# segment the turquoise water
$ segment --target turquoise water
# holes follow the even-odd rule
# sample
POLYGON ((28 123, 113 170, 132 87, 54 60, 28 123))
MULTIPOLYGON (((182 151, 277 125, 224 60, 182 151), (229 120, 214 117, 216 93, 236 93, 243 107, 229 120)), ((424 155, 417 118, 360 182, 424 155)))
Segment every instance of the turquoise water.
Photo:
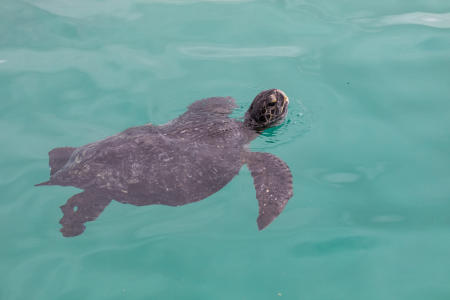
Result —
POLYGON ((3 0, 0 11, 0 120, 1 124, 0 219, 0 299, 325 299, 450 299, 450 255, 450 1, 443 1, 269 0, 265 1, 147 0, 78 1, 58 0, 3 0), (82 145, 147 122, 162 124, 180 115, 191 102, 209 96, 233 96, 240 107, 234 115, 240 116, 260 89, 282 88, 291 99, 288 121, 280 128, 270 131, 250 144, 253 150, 270 152, 285 160, 293 172, 294 194, 283 213, 263 232, 256 228, 257 204, 249 170, 245 167, 228 186, 204 201, 177 208, 157 206, 136 207, 113 202, 95 222, 88 223, 85 233, 75 238, 63 238, 59 231, 60 206, 78 190, 74 188, 32 186, 48 178, 47 152, 54 147, 82 145))

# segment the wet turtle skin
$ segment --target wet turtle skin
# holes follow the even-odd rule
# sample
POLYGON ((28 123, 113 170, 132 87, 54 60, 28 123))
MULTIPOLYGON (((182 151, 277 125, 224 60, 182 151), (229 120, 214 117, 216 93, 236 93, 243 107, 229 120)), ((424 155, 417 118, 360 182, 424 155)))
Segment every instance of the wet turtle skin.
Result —
POLYGON ((94 221, 112 200, 138 206, 156 204, 179 206, 204 199, 220 190, 238 174, 242 166, 246 164, 252 175, 259 205, 258 228, 263 229, 279 215, 292 195, 292 176, 288 166, 273 154, 249 151, 248 144, 264 130, 281 122, 287 114, 288 98, 282 90, 272 89, 261 92, 257 95, 242 120, 229 118, 229 115, 236 106, 233 97, 216 97, 199 100, 190 105, 185 113, 166 124, 158 126, 149 124, 131 128, 105 139, 76 148, 72 147, 55 148, 49 152, 50 180, 37 185, 73 186, 85 190, 71 197, 61 208, 64 215, 60 222, 62 226, 61 231, 64 236, 77 236, 85 230, 84 222, 94 221))

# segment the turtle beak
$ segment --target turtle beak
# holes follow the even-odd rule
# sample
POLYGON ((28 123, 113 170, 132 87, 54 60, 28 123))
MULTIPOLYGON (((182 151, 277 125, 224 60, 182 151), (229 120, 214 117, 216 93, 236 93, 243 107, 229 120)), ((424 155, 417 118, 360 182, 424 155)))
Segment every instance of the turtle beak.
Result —
POLYGON ((277 89, 276 91, 282 95, 283 97, 283 99, 286 105, 287 104, 289 103, 289 99, 285 93, 281 90, 277 89))

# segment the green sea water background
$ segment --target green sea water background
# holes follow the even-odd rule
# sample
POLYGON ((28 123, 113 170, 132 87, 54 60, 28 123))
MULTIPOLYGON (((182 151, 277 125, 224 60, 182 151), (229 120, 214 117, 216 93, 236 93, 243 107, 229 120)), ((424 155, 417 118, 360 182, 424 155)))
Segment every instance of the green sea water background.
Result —
POLYGON ((450 2, 444 0, 418 1, 246 0, 110 0, 2 0, 0 7, 0 196, 0 299, 259 299, 364 300, 393 299, 450 299, 450 2), (54 147, 83 145, 143 123, 163 124, 180 115, 191 102, 209 96, 234 96, 239 106, 234 115, 239 117, 260 90, 279 87, 291 97, 289 117, 284 125, 261 136, 250 145, 252 150, 270 152, 282 158, 292 169, 295 193, 282 214, 266 229, 258 233, 256 223, 257 203, 250 173, 245 166, 230 184, 206 200, 178 208, 159 206, 136 207, 115 202, 77 238, 65 238, 59 233, 60 206, 78 190, 66 187, 33 187, 49 177, 47 152, 54 147))

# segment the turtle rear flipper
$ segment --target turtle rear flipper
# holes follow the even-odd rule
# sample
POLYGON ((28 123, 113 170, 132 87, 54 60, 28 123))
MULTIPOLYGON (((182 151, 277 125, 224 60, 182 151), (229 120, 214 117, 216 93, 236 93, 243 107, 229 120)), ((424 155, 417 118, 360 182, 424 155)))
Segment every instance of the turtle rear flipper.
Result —
POLYGON ((55 148, 49 152, 49 164, 51 169, 50 174, 50 176, 57 172, 59 170, 66 164, 70 157, 73 152, 76 148, 72 147, 63 147, 59 148, 55 148))
POLYGON ((95 220, 112 200, 109 196, 95 191, 85 191, 71 197, 64 205, 60 207, 64 215, 59 223, 63 226, 60 230, 65 237, 72 237, 81 234, 85 229, 84 223, 86 222, 95 220))
POLYGON ((293 196, 292 176, 287 164, 277 157, 269 153, 253 152, 247 152, 245 156, 245 161, 252 175, 259 205, 259 214, 257 220, 259 230, 263 229, 267 226, 281 213, 288 201, 293 196))
MULTIPOLYGON (((55 148, 48 153, 49 157, 50 175, 51 176, 62 168, 66 164, 70 157, 73 152, 76 148, 72 147, 62 147, 58 148, 55 148)), ((37 184, 34 185, 36 186, 51 185, 53 184, 51 179, 47 181, 37 184)))

